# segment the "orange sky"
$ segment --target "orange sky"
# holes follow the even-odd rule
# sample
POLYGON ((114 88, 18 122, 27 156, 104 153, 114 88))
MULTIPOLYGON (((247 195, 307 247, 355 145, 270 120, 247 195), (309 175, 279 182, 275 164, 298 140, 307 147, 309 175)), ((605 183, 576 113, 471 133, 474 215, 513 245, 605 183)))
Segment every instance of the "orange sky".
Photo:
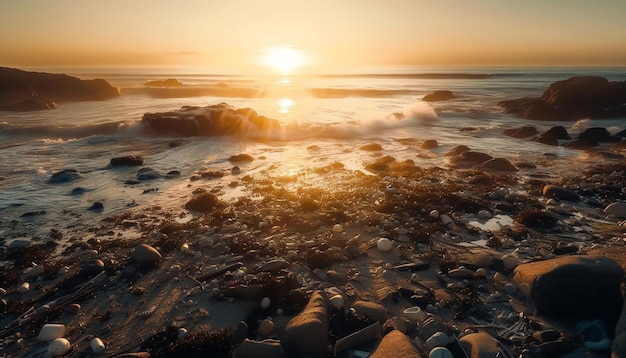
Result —
POLYGON ((579 1, 575 0, 530 0, 520 1, 498 0, 264 0, 198 0, 192 1, 138 0, 77 1, 73 0, 3 1, 0 12, 0 65, 13 67, 130 66, 187 66, 220 69, 239 70, 260 68, 264 48, 284 44, 301 49, 310 57, 309 70, 384 65, 443 66, 626 66, 626 0, 579 1))

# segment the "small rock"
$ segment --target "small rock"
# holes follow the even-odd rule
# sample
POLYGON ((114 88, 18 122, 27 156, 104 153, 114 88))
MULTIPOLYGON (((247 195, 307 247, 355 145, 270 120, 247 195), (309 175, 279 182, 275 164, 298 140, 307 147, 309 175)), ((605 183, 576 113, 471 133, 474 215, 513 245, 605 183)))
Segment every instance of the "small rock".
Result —
POLYGON ((21 293, 25 293, 29 291, 30 289, 30 284, 27 282, 23 282, 17 289, 18 292, 21 293))
POLYGON ((430 102, 443 101, 448 100, 454 98, 454 93, 448 90, 438 90, 426 95, 422 98, 422 101, 430 102))
POLYGON ((444 347, 450 343, 450 337, 446 334, 443 332, 436 332, 427 339, 425 343, 426 347, 430 350, 436 347, 444 347))
POLYGON ((616 203, 609 204, 603 211, 605 215, 609 216, 613 216, 619 218, 626 218, 626 203, 622 202, 614 202, 616 203))
POLYGON ((38 336, 38 340, 42 342, 48 342, 58 338, 64 337, 65 333, 65 325, 61 324, 45 324, 40 330, 38 336))
POLYGON ((83 265, 79 274, 83 276, 90 277, 94 276, 98 274, 104 270, 105 265, 103 261, 99 259, 88 259, 83 265))
POLYGON ((343 232, 343 226, 340 224, 335 224, 332 229, 332 231, 336 233, 340 233, 343 232))
POLYGON ((276 331, 276 327, 273 321, 269 319, 265 319, 260 322, 257 332, 259 333, 259 335, 263 337, 267 337, 275 333, 276 331))
POLYGON ((261 300, 260 305, 260 307, 264 309, 268 309, 270 307, 271 303, 270 299, 269 297, 265 297, 261 300))
POLYGON ((151 168, 147 167, 139 169, 136 176, 137 180, 141 181, 148 180, 152 180, 157 179, 163 177, 158 172, 151 168))
POLYGON ((96 337, 94 337, 94 338, 90 340, 90 346, 93 352, 97 354, 104 352, 104 351, 106 348, 105 344, 103 342, 100 338, 96 337))
POLYGON ((80 304, 74 303, 68 305, 64 308, 65 312, 66 312, 70 314, 75 315, 79 312, 81 308, 80 304))
POLYGON ((356 301, 353 305, 355 312, 359 315, 367 317, 382 324, 387 320, 387 309, 383 306, 375 302, 367 301, 356 301))
POLYGON ((161 261, 162 257, 158 250, 151 246, 146 244, 139 244, 134 250, 132 255, 132 259, 143 265, 157 265, 161 261))
POLYGON ((104 208, 103 203, 101 202, 95 202, 86 210, 95 211, 102 211, 104 208))
POLYGON ((505 270, 510 271, 512 270, 519 265, 519 260, 520 259, 515 256, 506 254, 501 258, 502 262, 505 269, 505 270))
MULTIPOLYGON (((453 353, 452 355, 451 351, 444 347, 434 347, 429 353, 429 358, 454 358, 453 353)), ((496 357, 498 356, 494 356, 492 357, 496 357)), ((470 357, 473 358, 475 357, 470 357)))
POLYGON ((239 155, 234 155, 229 158, 228 160, 231 162, 251 162, 255 159, 253 157, 248 154, 237 154, 239 155))
POLYGON ((380 144, 376 143, 369 143, 362 145, 360 148, 360 150, 367 151, 382 151, 382 147, 380 144))
POLYGON ((438 219, 440 214, 439 211, 435 210, 432 210, 429 214, 430 217, 434 219, 438 219))
POLYGON ((71 346, 70 341, 65 338, 56 338, 49 344, 48 349, 48 353, 52 356, 62 356, 64 355, 70 350, 71 346))
POLYGON ((392 241, 387 238, 380 238, 377 242, 377 247, 379 251, 384 252, 388 252, 392 250, 393 246, 392 241))
POLYGON ((445 214, 442 214, 438 216, 444 226, 449 226, 454 225, 454 221, 453 220, 449 215, 445 214))
POLYGON ((544 197, 557 199, 566 201, 570 201, 575 202, 580 201, 580 197, 574 192, 557 185, 548 184, 544 186, 542 192, 544 197))
POLYGON ((329 298, 329 303, 331 307, 338 311, 339 311, 343 310, 345 303, 345 301, 342 295, 337 294, 329 298))
POLYGON ((438 143, 436 140, 432 139, 424 141, 420 146, 420 149, 427 149, 425 150, 436 148, 438 147, 438 143))
POLYGON ((81 178, 82 177, 78 171, 74 169, 66 169, 52 175, 48 182, 52 184, 70 182, 81 178))
POLYGON ((235 330, 233 334, 233 342, 236 346, 237 345, 241 344, 248 336, 248 326, 246 322, 244 321, 240 321, 235 330))

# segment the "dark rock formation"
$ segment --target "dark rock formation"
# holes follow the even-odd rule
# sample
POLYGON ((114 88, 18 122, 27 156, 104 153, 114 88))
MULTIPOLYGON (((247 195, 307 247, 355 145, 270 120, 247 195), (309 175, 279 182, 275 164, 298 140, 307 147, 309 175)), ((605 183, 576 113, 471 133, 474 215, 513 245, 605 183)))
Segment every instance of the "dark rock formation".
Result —
POLYGON ((609 82, 606 78, 594 76, 583 76, 571 78, 551 84, 541 97, 523 98, 512 100, 503 101, 498 104, 505 108, 506 112, 526 119, 539 120, 578 120, 584 118, 612 118, 626 116, 626 81, 614 82, 609 82))
POLYGON ((49 180, 48 182, 52 184, 70 182, 81 178, 82 177, 80 173, 76 170, 74 169, 65 169, 61 171, 53 174, 49 180))
POLYGON ((174 78, 169 78, 171 79, 149 81, 145 83, 145 86, 150 87, 180 87, 185 86, 181 82, 174 78))
POLYGON ((503 133, 508 136, 515 138, 524 138, 536 135, 538 134, 536 127, 532 126, 522 126, 524 127, 506 129, 503 133))
POLYGON ((454 94, 451 91, 447 90, 439 90, 441 91, 436 91, 432 93, 428 94, 421 99, 424 101, 431 102, 448 100, 454 98, 454 94))
POLYGON ((112 158, 110 161, 110 166, 139 166, 143 165, 143 158, 140 156, 123 156, 125 157, 120 157, 112 158))
POLYGON ((54 102, 103 100, 119 96, 119 90, 102 79, 84 80, 63 74, 56 74, 37 72, 30 72, 12 68, 0 67, 0 110, 23 111, 55 108, 54 102))
POLYGON ((607 319, 609 324, 615 324, 622 307, 621 290, 620 286, 624 272, 621 266, 616 262, 606 257, 600 256, 563 256, 557 258, 519 265, 515 268, 514 281, 525 296, 532 300, 538 313, 551 316, 564 317, 571 319, 592 319, 603 318, 607 319))
POLYGON ((215 136, 245 134, 256 134, 260 131, 276 129, 280 127, 279 121, 258 114, 250 108, 236 109, 224 103, 219 104, 205 107, 185 106, 176 111, 157 113, 145 113, 142 119, 143 123, 156 133, 161 135, 184 136, 215 136))

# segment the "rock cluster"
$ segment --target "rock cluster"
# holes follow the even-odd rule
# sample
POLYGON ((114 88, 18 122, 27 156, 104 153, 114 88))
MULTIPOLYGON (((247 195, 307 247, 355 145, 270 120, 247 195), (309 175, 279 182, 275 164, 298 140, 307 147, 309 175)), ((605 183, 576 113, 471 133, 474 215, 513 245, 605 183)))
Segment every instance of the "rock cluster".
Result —
POLYGON ((580 76, 552 83, 542 96, 537 98, 524 98, 499 102, 506 112, 526 119, 537 120, 577 120, 587 118, 613 118, 626 116, 626 81, 616 82, 609 82, 606 78, 594 76, 580 76))

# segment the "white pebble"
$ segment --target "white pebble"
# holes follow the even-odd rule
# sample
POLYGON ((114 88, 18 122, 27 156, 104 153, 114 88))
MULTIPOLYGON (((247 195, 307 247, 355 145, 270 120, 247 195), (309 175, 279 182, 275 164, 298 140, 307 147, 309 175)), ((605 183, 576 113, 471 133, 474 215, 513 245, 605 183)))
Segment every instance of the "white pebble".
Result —
POLYGON ((0 288, 0 295, 2 296, 6 295, 6 290, 4 288, 0 288))
POLYGON ((377 242, 377 247, 379 251, 384 252, 388 252, 392 250, 392 241, 387 238, 380 238, 377 242))
POLYGON ((429 354, 429 358, 454 358, 453 354, 446 348, 444 347, 435 347, 435 348, 431 350, 429 354))
POLYGON ((335 224, 332 229, 332 231, 336 233, 340 233, 343 232, 343 226, 340 224, 335 224))
POLYGON ((436 347, 443 347, 449 344, 450 342, 450 338, 445 333, 441 332, 435 332, 431 337, 427 339, 426 343, 426 347, 430 350, 436 347))
POLYGON ((262 307, 260 308, 266 309, 270 307, 271 303, 269 297, 264 297, 261 301, 260 306, 262 307))
POLYGON ((439 214, 440 215, 438 211, 436 210, 432 210, 429 214, 430 217, 434 219, 435 219, 439 218, 439 214))
POLYGON ((56 338, 49 344, 48 349, 48 353, 53 356, 62 356, 64 355, 70 350, 71 346, 70 341, 65 338, 56 338))
POLYGON ((94 338, 90 340, 90 346, 93 352, 97 354, 102 353, 105 349, 106 348, 105 345, 101 339, 97 337, 94 338))
POLYGON ((54 340, 54 339, 63 337, 65 334, 65 325, 61 324, 45 324, 41 329, 38 335, 38 340, 44 342, 48 342, 54 340))

